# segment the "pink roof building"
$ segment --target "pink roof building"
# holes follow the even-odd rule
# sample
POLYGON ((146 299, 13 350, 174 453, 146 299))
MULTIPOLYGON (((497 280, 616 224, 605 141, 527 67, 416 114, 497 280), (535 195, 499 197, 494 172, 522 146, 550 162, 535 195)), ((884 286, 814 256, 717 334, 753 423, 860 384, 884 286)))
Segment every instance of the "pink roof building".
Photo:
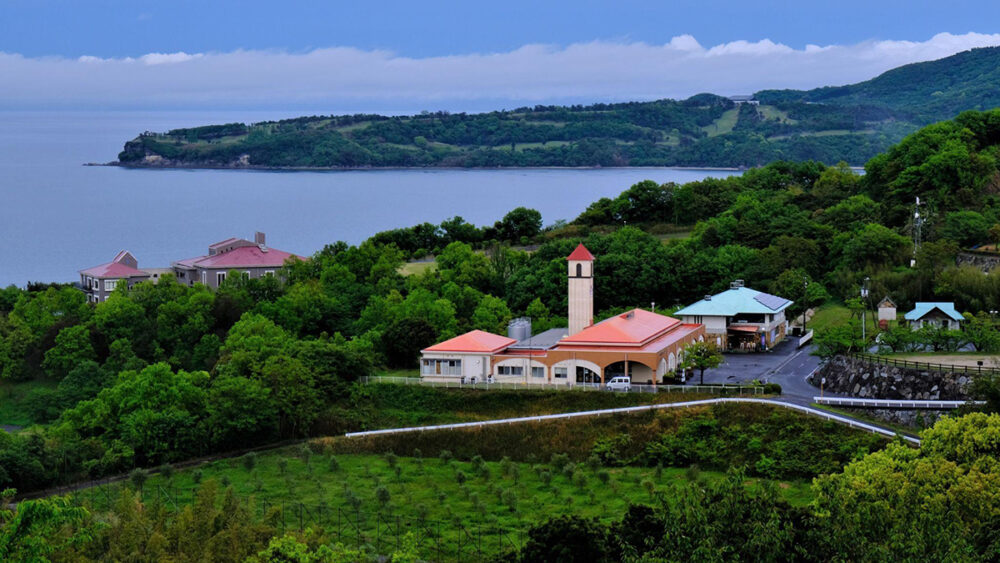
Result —
POLYGON ((114 259, 110 262, 79 271, 81 278, 81 286, 88 296, 88 300, 95 303, 105 301, 120 283, 127 283, 129 287, 139 282, 148 280, 151 276, 148 272, 138 269, 138 263, 135 257, 127 250, 121 250, 114 259))
POLYGON ((231 270, 236 270, 251 278, 273 275, 290 259, 303 260, 308 258, 287 252, 267 247, 264 233, 256 232, 253 241, 233 237, 210 245, 206 255, 172 262, 172 267, 179 282, 191 285, 199 282, 210 287, 219 287, 231 270))

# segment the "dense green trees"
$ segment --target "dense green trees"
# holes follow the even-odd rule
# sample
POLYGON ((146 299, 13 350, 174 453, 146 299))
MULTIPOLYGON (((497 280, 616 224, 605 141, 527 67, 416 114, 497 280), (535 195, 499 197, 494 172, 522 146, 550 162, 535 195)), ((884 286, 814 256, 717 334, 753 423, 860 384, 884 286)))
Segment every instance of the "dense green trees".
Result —
MULTIPOLYGON (((45 378, 59 381, 31 393, 28 403, 35 421, 56 423, 37 434, 13 437, 0 448, 1 483, 35 487, 69 475, 98 475, 132 466, 337 426, 349 383, 378 365, 412 368, 421 348, 476 327, 501 333, 511 316, 530 315, 536 330, 566 325, 566 257, 580 240, 597 256, 595 303, 598 317, 632 306, 668 309, 725 289, 733 278, 794 300, 802 307, 854 296, 863 278, 870 277, 873 296, 889 294, 902 309, 917 300, 951 300, 973 315, 964 333, 885 333, 883 345, 903 351, 922 341, 935 349, 952 349, 967 341, 986 351, 996 347, 995 319, 977 313, 1000 309, 1000 274, 954 265, 958 250, 986 235, 998 219, 993 160, 1000 142, 998 112, 972 113, 918 132, 870 164, 861 178, 842 165, 776 162, 735 177, 677 185, 640 182, 616 197, 595 202, 573 222, 543 229, 538 211, 518 207, 489 227, 476 227, 459 218, 377 234, 359 246, 331 243, 308 260, 289 263, 281 276, 252 279, 230 275, 218 290, 172 283, 170 278, 120 289, 107 301, 92 307, 74 287, 37 285, 0 291, 0 372, 6 380, 45 378), (910 198, 919 194, 926 202, 924 240, 910 268, 910 198), (410 276, 400 274, 406 257, 436 253, 436 266, 410 276), (650 232, 673 232, 690 228, 690 237, 664 240, 650 232), (531 252, 510 248, 509 243, 532 243, 531 252), (953 158, 960 144, 969 161, 953 158)), ((825 353, 863 348, 858 327, 851 322, 815 340, 825 353)), ((401 120, 370 120, 386 131, 415 136, 401 120)))
POLYGON ((1000 425, 999 415, 975 414, 956 418, 946 417, 924 433, 919 449, 895 442, 885 449, 865 455, 839 471, 817 477, 812 484, 816 500, 809 507, 795 508, 778 499, 773 483, 765 483, 752 493, 746 485, 747 479, 739 470, 732 471, 724 481, 674 489, 660 497, 652 507, 632 506, 621 520, 606 528, 581 519, 554 518, 531 529, 530 540, 520 554, 521 561, 561 557, 567 561, 618 561, 631 556, 647 560, 752 561, 978 561, 991 558, 998 550, 997 525, 1000 520, 1000 475, 997 471, 996 433, 1000 425))

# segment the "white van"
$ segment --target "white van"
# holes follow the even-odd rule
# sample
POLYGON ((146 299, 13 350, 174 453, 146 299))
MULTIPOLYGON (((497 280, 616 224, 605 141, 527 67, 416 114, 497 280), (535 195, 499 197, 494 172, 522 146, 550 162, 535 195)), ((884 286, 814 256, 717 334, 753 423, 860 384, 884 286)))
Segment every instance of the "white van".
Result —
POLYGON ((629 376, 615 376, 606 385, 606 389, 614 391, 630 391, 631 384, 629 376))

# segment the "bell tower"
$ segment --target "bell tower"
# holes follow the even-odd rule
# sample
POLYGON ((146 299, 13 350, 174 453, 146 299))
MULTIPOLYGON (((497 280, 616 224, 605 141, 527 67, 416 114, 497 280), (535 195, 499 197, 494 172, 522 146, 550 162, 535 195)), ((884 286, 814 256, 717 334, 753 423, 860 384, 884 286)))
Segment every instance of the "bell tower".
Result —
POLYGON ((593 324, 593 273, 594 257, 581 242, 568 257, 568 331, 570 335, 577 333, 593 324))

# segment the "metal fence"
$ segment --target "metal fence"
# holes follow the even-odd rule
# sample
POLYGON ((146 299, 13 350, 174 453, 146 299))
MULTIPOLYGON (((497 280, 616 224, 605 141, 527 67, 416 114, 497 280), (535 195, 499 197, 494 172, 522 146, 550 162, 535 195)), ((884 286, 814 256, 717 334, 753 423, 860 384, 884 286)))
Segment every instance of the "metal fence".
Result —
POLYGON ((947 410, 957 409, 963 406, 983 404, 983 401, 932 400, 877 399, 868 399, 849 397, 817 397, 812 398, 817 404, 858 408, 887 409, 947 410))
MULTIPOLYGON (((466 522, 432 519, 395 514, 391 510, 377 511, 365 511, 344 506, 334 506, 321 501, 314 504, 241 496, 239 500, 252 509, 255 519, 268 522, 282 533, 293 530, 302 531, 310 527, 323 529, 333 542, 357 549, 367 548, 380 555, 385 555, 401 548, 409 533, 415 541, 422 556, 434 561, 481 561, 494 558, 504 553, 521 551, 527 538, 525 528, 478 522, 466 522)), ((110 510, 120 497, 123 490, 135 490, 123 483, 118 482, 100 485, 76 492, 69 498, 73 503, 99 512, 110 510)), ((169 511, 176 512, 195 501, 197 489, 168 486, 144 487, 139 493, 144 503, 163 506, 169 511)))
POLYGON ((860 353, 845 354, 847 357, 864 361, 870 363, 926 371, 933 371, 943 373, 959 373, 971 376, 984 374, 989 375, 1000 375, 1000 368, 980 366, 973 366, 920 362, 897 358, 860 353))
POLYGON ((763 386, 753 385, 667 385, 631 384, 628 391, 613 389, 599 383, 553 384, 502 382, 489 382, 463 383, 459 381, 428 381, 418 377, 380 376, 362 376, 359 381, 368 384, 383 383, 460 389, 468 389, 575 391, 580 392, 595 391, 645 393, 653 393, 660 392, 710 394, 733 396, 763 395, 763 386))

